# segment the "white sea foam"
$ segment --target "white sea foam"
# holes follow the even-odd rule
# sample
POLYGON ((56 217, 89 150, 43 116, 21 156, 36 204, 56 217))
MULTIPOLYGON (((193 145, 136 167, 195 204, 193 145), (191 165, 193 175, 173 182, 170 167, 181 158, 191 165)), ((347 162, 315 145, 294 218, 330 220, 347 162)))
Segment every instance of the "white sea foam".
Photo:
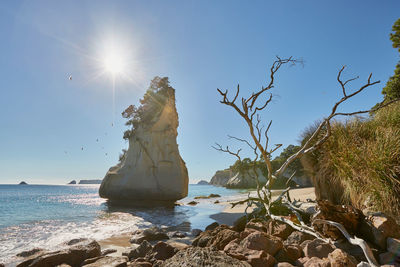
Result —
POLYGON ((145 221, 141 218, 125 213, 116 212, 112 213, 104 213, 92 222, 82 222, 82 223, 55 221, 57 220, 35 222, 10 227, 3 229, 0 234, 0 262, 16 262, 15 254, 35 248, 43 248, 51 250, 61 249, 66 241, 76 238, 90 238, 100 240, 119 234, 128 233, 140 228, 148 227, 150 223, 145 221))

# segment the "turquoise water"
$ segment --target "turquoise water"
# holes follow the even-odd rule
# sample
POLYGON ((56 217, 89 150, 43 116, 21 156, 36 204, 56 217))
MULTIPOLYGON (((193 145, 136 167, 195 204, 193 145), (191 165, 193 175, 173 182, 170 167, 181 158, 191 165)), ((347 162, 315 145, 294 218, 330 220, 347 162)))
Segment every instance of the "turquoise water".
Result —
POLYGON ((0 185, 0 259, 6 262, 10 261, 16 253, 36 247, 56 247, 60 244, 73 238, 84 237, 103 239, 118 234, 129 232, 152 225, 165 226, 179 226, 182 231, 189 231, 194 228, 203 228, 214 221, 208 216, 222 210, 222 206, 213 204, 215 199, 200 200, 198 206, 190 206, 184 205, 196 196, 205 195, 212 193, 221 195, 224 200, 235 199, 240 191, 205 185, 189 185, 189 193, 187 198, 179 201, 181 205, 169 208, 125 208, 109 206, 106 201, 98 196, 99 185, 0 185))

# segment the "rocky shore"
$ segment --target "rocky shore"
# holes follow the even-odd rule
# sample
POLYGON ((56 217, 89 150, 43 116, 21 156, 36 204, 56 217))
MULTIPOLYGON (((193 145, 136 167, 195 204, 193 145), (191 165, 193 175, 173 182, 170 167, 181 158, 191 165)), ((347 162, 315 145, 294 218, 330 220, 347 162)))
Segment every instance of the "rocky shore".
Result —
MULTIPOLYGON (((188 228, 184 230, 173 227, 165 228, 151 227, 147 229, 137 230, 129 234, 121 236, 115 236, 106 240, 98 241, 87 239, 74 239, 64 244, 64 248, 55 251, 50 248, 39 248, 17 254, 18 267, 29 266, 60 266, 64 267, 75 266, 95 267, 100 266, 210 266, 251 266, 255 267, 274 266, 282 267, 299 266, 309 267, 316 266, 338 267, 343 266, 371 266, 360 247, 350 244, 337 228, 318 222, 319 219, 336 221, 342 224, 350 235, 364 239, 371 249, 373 255, 378 262, 375 266, 400 266, 400 227, 393 218, 382 213, 363 214, 360 210, 344 205, 334 205, 325 201, 305 201, 305 197, 309 196, 311 190, 301 189, 302 201, 298 201, 296 205, 306 213, 311 214, 308 224, 313 226, 324 238, 321 238, 299 231, 280 221, 264 218, 247 219, 243 216, 230 225, 223 223, 231 220, 223 217, 208 226, 204 230, 188 228)), ((243 207, 236 208, 232 210, 235 218, 243 214, 243 207)), ((293 221, 296 219, 289 216, 286 218, 293 221)), ((229 214, 226 210, 220 214, 229 214)))

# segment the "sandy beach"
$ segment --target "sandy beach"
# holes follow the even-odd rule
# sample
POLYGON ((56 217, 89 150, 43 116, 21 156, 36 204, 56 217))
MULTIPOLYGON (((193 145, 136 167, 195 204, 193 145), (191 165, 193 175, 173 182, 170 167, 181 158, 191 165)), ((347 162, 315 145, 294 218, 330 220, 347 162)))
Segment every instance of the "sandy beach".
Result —
MULTIPOLYGON (((231 202, 221 202, 218 204, 226 206, 222 212, 209 216, 220 224, 224 224, 231 225, 239 218, 245 214, 245 210, 248 204, 243 204, 237 205, 232 208, 231 202)), ((290 190, 289 193, 291 200, 297 199, 295 200, 305 201, 309 199, 315 200, 315 194, 314 187, 308 187, 306 188, 301 188, 290 190)), ((239 201, 246 198, 248 196, 244 193, 243 196, 241 196, 236 200, 239 201)), ((249 196, 256 196, 256 191, 252 191, 249 196)), ((274 193, 275 197, 282 191, 275 191, 274 193)), ((246 211, 250 212, 251 208, 246 211)))
MULTIPOLYGON (((209 216, 214 220, 220 224, 224 224, 231 225, 239 218, 245 214, 246 204, 237 205, 233 209, 231 206, 231 201, 222 201, 213 205, 220 205, 225 206, 221 212, 209 216)), ((117 251, 109 255, 116 256, 120 256, 128 248, 132 246, 129 241, 132 235, 128 234, 124 234, 122 235, 118 235, 99 241, 99 243, 101 246, 102 250, 107 249, 114 249, 117 251)), ((308 199, 316 200, 315 199, 314 187, 304 188, 294 189, 289 192, 291 199, 297 199, 295 200, 305 201, 308 199)), ((168 240, 167 243, 173 243, 177 246, 186 246, 190 244, 194 237, 189 237, 183 238, 173 238, 168 240)), ((247 197, 247 193, 238 194, 237 200, 242 200, 247 197)), ((250 196, 256 196, 256 191, 250 191, 250 196)), ((274 194, 275 196, 279 195, 280 191, 275 191, 274 194)))

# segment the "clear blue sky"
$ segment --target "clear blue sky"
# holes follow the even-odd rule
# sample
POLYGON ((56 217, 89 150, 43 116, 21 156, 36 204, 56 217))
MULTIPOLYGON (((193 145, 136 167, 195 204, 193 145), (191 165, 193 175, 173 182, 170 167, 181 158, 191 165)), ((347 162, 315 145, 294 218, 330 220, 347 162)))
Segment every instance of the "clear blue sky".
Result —
POLYGON ((103 178, 108 168, 116 164, 120 150, 128 145, 121 137, 126 127, 119 113, 130 104, 137 104, 154 75, 169 76, 172 85, 176 90, 177 107, 179 115, 178 142, 181 154, 187 165, 191 182, 201 179, 209 179, 216 170, 225 168, 234 162, 234 158, 211 149, 214 142, 235 146, 225 135, 230 134, 244 138, 248 137, 247 127, 233 111, 220 103, 216 88, 229 89, 240 83, 243 93, 249 93, 267 83, 267 70, 276 55, 283 57, 294 56, 305 60, 304 67, 283 68, 277 77, 274 102, 263 116, 264 120, 272 119, 271 142, 286 145, 297 142, 300 133, 308 125, 328 112, 340 93, 336 78, 337 72, 343 64, 347 64, 346 77, 360 75, 361 79, 353 84, 360 85, 371 71, 382 82, 351 102, 345 109, 352 110, 371 106, 382 99, 381 89, 391 75, 399 58, 388 37, 394 22, 400 15, 400 0, 323 1, 319 0, 299 1, 189 1, 10 1, 0 2, 0 123, 0 183, 16 183, 22 180, 32 183, 64 183, 74 179, 103 178), (128 77, 116 77, 115 101, 113 101, 111 74, 102 72, 101 58, 111 42, 129 63, 125 70, 128 77))

